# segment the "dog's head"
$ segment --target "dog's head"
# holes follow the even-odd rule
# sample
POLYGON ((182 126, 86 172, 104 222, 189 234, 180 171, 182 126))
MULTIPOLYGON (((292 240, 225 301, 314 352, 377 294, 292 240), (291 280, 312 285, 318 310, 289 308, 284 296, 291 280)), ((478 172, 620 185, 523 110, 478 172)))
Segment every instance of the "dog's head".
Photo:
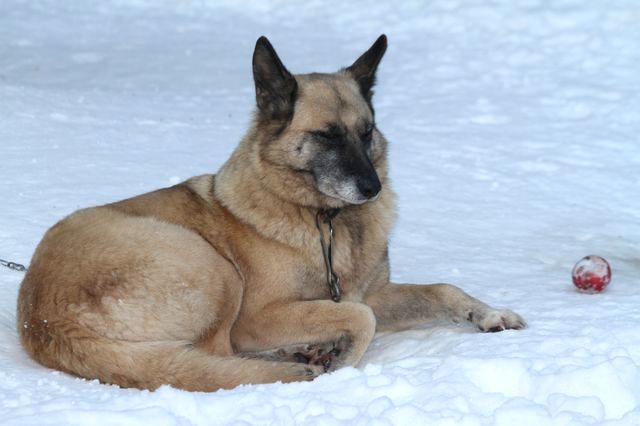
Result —
POLYGON ((386 141, 376 127, 371 99, 377 67, 387 47, 386 35, 381 35, 371 47, 350 66, 330 74, 317 73, 293 75, 286 69, 266 37, 258 38, 253 57, 253 70, 256 92, 257 108, 256 123, 252 137, 257 143, 262 180, 269 188, 285 198, 300 204, 316 207, 341 207, 352 204, 360 204, 376 199, 382 188, 381 179, 386 171, 386 141))

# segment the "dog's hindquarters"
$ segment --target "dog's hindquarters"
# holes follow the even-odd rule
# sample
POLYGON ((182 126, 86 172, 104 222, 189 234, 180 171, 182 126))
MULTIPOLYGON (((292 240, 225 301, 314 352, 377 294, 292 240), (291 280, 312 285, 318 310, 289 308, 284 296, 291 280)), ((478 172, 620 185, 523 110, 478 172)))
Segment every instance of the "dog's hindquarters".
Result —
POLYGON ((77 212, 48 231, 35 254, 30 268, 22 284, 18 301, 18 329, 25 350, 41 364, 80 376, 122 386, 154 389, 163 384, 190 390, 208 391, 234 387, 240 384, 311 379, 322 372, 321 367, 243 359, 234 355, 229 335, 242 303, 243 284, 233 266, 198 234, 184 227, 149 217, 132 215, 109 208, 96 208, 77 212))

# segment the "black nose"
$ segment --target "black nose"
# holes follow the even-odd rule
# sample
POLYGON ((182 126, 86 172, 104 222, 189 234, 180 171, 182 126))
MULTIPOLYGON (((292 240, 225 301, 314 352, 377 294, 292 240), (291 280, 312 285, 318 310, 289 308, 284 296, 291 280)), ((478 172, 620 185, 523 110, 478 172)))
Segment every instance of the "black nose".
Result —
POLYGON ((357 187, 360 193, 363 197, 367 199, 371 199, 378 195, 381 190, 381 184, 378 177, 375 174, 374 176, 365 178, 357 178, 357 187))

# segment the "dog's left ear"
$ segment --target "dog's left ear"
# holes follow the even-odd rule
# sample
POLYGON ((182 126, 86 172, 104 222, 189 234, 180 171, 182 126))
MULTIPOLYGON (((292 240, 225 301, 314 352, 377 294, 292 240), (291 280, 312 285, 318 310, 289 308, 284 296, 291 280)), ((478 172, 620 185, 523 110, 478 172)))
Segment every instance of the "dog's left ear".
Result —
POLYGON ((387 37, 383 33, 370 48, 363 54, 350 66, 346 70, 349 75, 357 82, 360 88, 361 92, 365 98, 370 98, 372 88, 375 83, 375 77, 377 68, 387 48, 387 37))

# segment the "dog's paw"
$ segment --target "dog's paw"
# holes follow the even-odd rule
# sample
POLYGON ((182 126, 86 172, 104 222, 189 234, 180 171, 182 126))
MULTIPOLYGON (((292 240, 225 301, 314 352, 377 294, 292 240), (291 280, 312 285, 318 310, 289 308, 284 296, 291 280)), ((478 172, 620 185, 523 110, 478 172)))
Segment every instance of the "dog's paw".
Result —
POLYGON ((488 312, 481 321, 477 324, 481 331, 486 332, 498 332, 510 329, 518 330, 526 328, 526 323, 521 316, 510 310, 493 310, 488 312))
POLYGON ((292 362, 277 362, 267 363, 260 367, 261 369, 259 374, 260 380, 253 383, 271 383, 280 382, 285 383, 305 381, 311 381, 325 372, 322 366, 304 364, 292 362))
POLYGON ((314 344, 305 346, 293 354, 297 361, 298 362, 314 365, 318 365, 323 367, 325 372, 331 368, 335 357, 340 353, 333 343, 327 343, 323 344, 314 344))
POLYGON ((292 368, 294 375, 293 381, 311 381, 326 371, 324 367, 321 365, 305 364, 295 363, 292 368))

